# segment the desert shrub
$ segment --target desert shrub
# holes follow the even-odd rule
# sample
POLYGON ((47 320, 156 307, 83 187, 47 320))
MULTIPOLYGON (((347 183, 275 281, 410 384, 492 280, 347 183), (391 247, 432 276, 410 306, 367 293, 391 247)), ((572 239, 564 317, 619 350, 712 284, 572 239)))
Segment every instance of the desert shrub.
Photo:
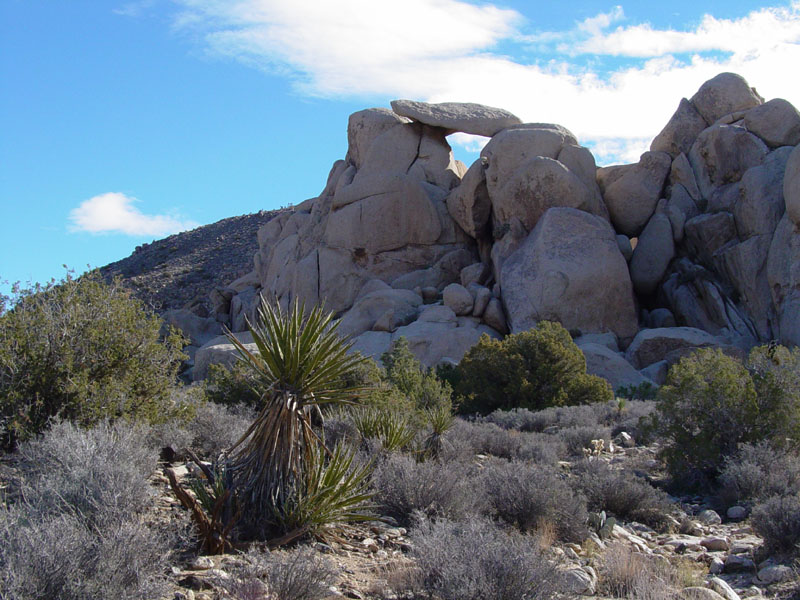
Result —
POLYGON ((585 359, 579 348, 575 345, 566 329, 557 323, 541 321, 535 329, 496 340, 483 335, 478 343, 470 349, 451 375, 456 396, 461 400, 461 412, 488 414, 497 409, 526 408, 534 410, 552 406, 583 404, 609 401, 614 397, 609 384, 602 378, 587 374, 585 359))
POLYGON ((16 287, 13 306, 0 316, 0 423, 3 427, 0 441, 7 447, 41 432, 52 418, 56 416, 86 425, 121 417, 157 422, 168 418, 171 411, 170 395, 183 354, 181 348, 185 340, 174 332, 162 340, 160 319, 126 291, 119 280, 106 284, 96 271, 75 279, 68 275, 60 282, 23 290, 16 287))
POLYGON ((572 426, 559 430, 556 435, 562 440, 565 445, 568 455, 573 456, 579 456, 583 454, 583 450, 588 448, 591 449, 593 440, 603 440, 605 449, 609 447, 610 437, 610 428, 596 424, 588 426, 572 426))
POLYGON ((150 599, 162 597, 170 588, 166 575, 173 532, 162 529, 156 532, 137 520, 125 520, 89 528, 74 514, 64 513, 54 516, 33 515, 18 507, 7 510, 0 507, 0 597, 18 600, 38 600, 42 598, 58 598, 62 600, 84 600, 88 598, 150 599))
POLYGON ((510 459, 516 457, 521 446, 521 437, 519 432, 505 430, 492 423, 488 423, 474 422, 469 425, 469 430, 470 441, 475 453, 491 455, 496 457, 510 459))
POLYGON ((756 505, 751 513, 751 524, 755 532, 763 538, 768 552, 780 552, 800 555, 800 493, 790 496, 776 496, 756 505))
POLYGON ((285 552, 271 552, 252 549, 234 566, 230 570, 231 577, 218 579, 216 583, 234 600, 260 600, 264 598, 278 598, 282 600, 315 600, 325 598, 330 595, 329 587, 336 582, 337 569, 330 561, 315 551, 307 547, 285 552))
POLYGON ((540 530, 553 530, 558 539, 567 542, 580 542, 588 536, 586 525, 587 516, 585 500, 574 492, 566 482, 560 478, 555 471, 540 466, 515 462, 493 461, 486 465, 482 477, 490 507, 497 516, 525 532, 540 530))
POLYGON ((525 461, 530 461, 544 465, 554 465, 560 460, 567 457, 567 446, 559 436, 537 433, 523 433, 520 437, 520 445, 516 453, 515 458, 525 461))
POLYGON ((627 544, 615 543, 610 545, 604 553, 598 567, 598 591, 608 596, 630 600, 672 600, 677 597, 676 588, 679 578, 674 568, 667 563, 633 550, 627 544))
POLYGON ((152 495, 148 480, 157 465, 157 451, 148 445, 144 429, 121 423, 103 423, 87 431, 67 421, 55 425, 42 436, 20 444, 12 458, 19 473, 18 489, 10 494, 10 509, 0 508, 0 597, 25 599, 32 598, 159 598, 166 590, 165 573, 171 548, 183 532, 184 521, 174 518, 155 532, 141 520, 152 495))
POLYGON ((666 438, 663 454, 673 475, 684 478, 687 474, 704 479, 716 477, 726 457, 734 455, 740 444, 769 440, 780 445, 788 438, 796 439, 800 431, 800 349, 789 350, 784 347, 763 347, 753 348, 746 365, 716 349, 702 349, 670 368, 666 384, 659 389, 658 408, 654 418, 655 429, 666 438))
POLYGON ((209 364, 208 375, 204 382, 205 394, 207 399, 212 402, 225 405, 238 405, 242 404, 253 407, 258 407, 261 400, 261 393, 258 388, 258 383, 251 371, 244 363, 238 361, 231 367, 219 364, 209 364))
POLYGON ((536 412, 525 408, 513 408, 509 410, 497 409, 485 417, 484 420, 495 424, 504 429, 515 429, 521 431, 537 431, 539 432, 552 423, 545 424, 545 419, 541 416, 543 411, 536 412))
POLYGON ((102 521, 129 518, 131 514, 141 511, 151 495, 148 479, 157 468, 158 453, 146 444, 143 429, 120 423, 116 424, 102 423, 90 430, 82 429, 69 422, 62 422, 55 425, 44 435, 21 444, 13 457, 22 479, 19 499, 24 501, 27 514, 51 516, 67 512, 76 515, 89 525, 102 521))
POLYGON ((453 519, 460 519, 479 511, 484 503, 484 499, 481 489, 476 489, 475 478, 475 467, 471 464, 433 460, 420 463, 405 455, 391 455, 376 466, 373 476, 374 500, 381 514, 391 516, 405 525, 410 525, 413 512, 419 511, 429 516, 445 517, 453 519))
POLYGON ((727 458, 719 478, 721 499, 728 505, 735 503, 750 503, 776 496, 787 496, 800 493, 800 458, 794 453, 785 449, 776 448, 767 442, 761 442, 757 444, 745 444, 741 446, 737 455, 727 458))
POLYGON ((668 526, 668 515, 670 511, 670 503, 665 493, 655 488, 629 471, 615 470, 602 461, 585 461, 576 470, 575 487, 587 498, 589 510, 597 512, 604 511, 620 519, 638 521, 662 531, 668 526))
POLYGON ((423 367, 410 350, 407 340, 402 337, 394 341, 389 351, 380 356, 384 366, 387 380, 393 386, 405 397, 411 400, 417 409, 431 409, 444 403, 449 405, 452 394, 452 390, 449 384, 440 380, 434 370, 423 367))
POLYGON ((195 416, 184 426, 190 435, 189 447, 201 456, 210 459, 214 459, 223 451, 233 446, 245 432, 255 417, 255 412, 249 405, 222 405, 211 402, 199 402, 195 409, 195 416))
POLYGON ((549 599, 558 596, 558 572, 544 555, 535 538, 504 533, 489 522, 477 519, 466 522, 454 522, 441 519, 434 522, 424 521, 412 530, 411 536, 414 547, 412 553, 418 567, 413 587, 427 595, 445 600, 526 600, 549 599))

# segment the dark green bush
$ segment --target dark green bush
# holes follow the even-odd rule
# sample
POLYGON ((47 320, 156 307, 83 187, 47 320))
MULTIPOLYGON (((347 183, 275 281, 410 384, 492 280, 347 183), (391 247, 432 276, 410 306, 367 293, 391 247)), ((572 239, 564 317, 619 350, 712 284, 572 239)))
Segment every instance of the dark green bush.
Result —
POLYGON ((238 405, 242 404, 252 407, 258 407, 261 400, 261 394, 258 390, 258 383, 244 363, 238 361, 230 368, 220 364, 209 364, 208 375, 204 383, 206 399, 217 404, 230 405, 238 405))
POLYGON ((407 340, 403 336, 393 343, 389 351, 383 354, 381 358, 386 374, 386 380, 405 397, 412 401, 416 409, 433 409, 444 404, 449 404, 451 400, 452 390, 449 385, 438 378, 435 371, 423 367, 410 350, 407 340))
POLYGON ((667 439, 663 454, 673 475, 682 478, 691 477, 698 481, 713 479, 718 475, 726 457, 734 455, 740 444, 769 440, 779 446, 787 444, 787 440, 797 440, 800 433, 800 349, 789 350, 780 346, 763 346, 752 349, 746 365, 716 349, 703 349, 683 359, 670 369, 666 384, 659 389, 657 411, 653 420, 654 429, 667 439))
POLYGON ((160 335, 161 320, 123 288, 119 280, 106 284, 95 271, 76 279, 68 275, 64 280, 28 289, 15 288, 10 309, 0 316, 0 421, 2 444, 8 447, 43 430, 51 418, 56 416, 86 425, 121 417, 154 422, 170 417, 170 398, 182 354, 183 338, 173 332, 163 341, 160 335))
POLYGON ((541 321, 536 329, 509 336, 502 340, 494 340, 485 335, 470 349, 457 367, 449 374, 457 397, 461 402, 460 410, 466 413, 475 412, 486 414, 498 409, 506 410, 519 407, 537 410, 552 406, 575 405, 609 401, 614 397, 610 386, 603 378, 587 374, 585 359, 581 351, 573 342, 568 332, 558 323, 541 321))

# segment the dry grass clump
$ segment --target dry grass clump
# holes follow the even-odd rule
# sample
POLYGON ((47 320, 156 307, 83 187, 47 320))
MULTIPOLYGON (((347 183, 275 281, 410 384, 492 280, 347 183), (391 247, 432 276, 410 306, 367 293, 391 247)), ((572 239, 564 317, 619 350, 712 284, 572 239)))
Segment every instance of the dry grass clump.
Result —
POLYGON ((476 489, 477 471, 474 465, 462 462, 444 462, 440 460, 431 460, 424 462, 417 462, 411 457, 399 453, 389 456, 375 468, 373 475, 373 488, 375 492, 373 499, 381 514, 391 516, 406 526, 412 522, 412 515, 418 511, 429 516, 445 517, 453 519, 460 519, 480 512, 484 504, 484 495, 480 489, 476 489))
POLYGON ((497 460, 487 464, 482 475, 482 482, 492 511, 504 521, 513 525, 524 532, 531 532, 546 528, 552 528, 558 540, 569 542, 580 542, 588 536, 586 525, 587 516, 585 499, 575 494, 566 481, 562 480, 553 469, 519 462, 506 462, 497 460))
POLYGON ((630 600, 671 600, 678 597, 677 591, 680 573, 667 562, 635 551, 621 542, 608 546, 599 563, 599 592, 608 596, 630 600))
POLYGON ((409 578, 408 591, 445 600, 528 600, 559 598, 559 578, 556 568, 545 556, 536 538, 506 533, 490 522, 478 519, 467 522, 455 522, 441 519, 436 521, 422 521, 411 533, 414 548, 412 554, 416 561, 417 568, 409 578))
POLYGON ((669 525, 670 504, 667 495, 629 471, 614 469, 604 462, 598 461, 585 461, 575 468, 577 476, 574 481, 576 487, 587 497, 589 509, 597 512, 604 511, 620 519, 638 521, 656 529, 665 530, 669 525))
POLYGON ((233 600, 316 600, 330 596, 329 587, 335 583, 338 571, 331 561, 310 548, 306 547, 284 552, 273 552, 251 549, 230 571, 230 578, 217 580, 216 584, 233 600))

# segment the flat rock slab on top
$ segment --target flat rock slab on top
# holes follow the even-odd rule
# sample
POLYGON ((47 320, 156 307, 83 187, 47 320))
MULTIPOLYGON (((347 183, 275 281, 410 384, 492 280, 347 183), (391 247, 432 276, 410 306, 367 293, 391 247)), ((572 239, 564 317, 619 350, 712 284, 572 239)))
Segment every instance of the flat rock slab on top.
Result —
POLYGON ((441 127, 452 131, 491 137, 503 129, 522 122, 519 118, 505 110, 474 103, 463 103, 451 102, 434 104, 407 100, 395 100, 390 103, 394 113, 431 126, 441 127))

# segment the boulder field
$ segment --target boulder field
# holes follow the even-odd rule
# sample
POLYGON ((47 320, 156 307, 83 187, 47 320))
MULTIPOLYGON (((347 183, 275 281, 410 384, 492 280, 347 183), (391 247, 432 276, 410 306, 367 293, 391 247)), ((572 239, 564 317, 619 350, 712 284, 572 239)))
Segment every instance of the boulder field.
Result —
MULTIPOLYGON (((765 100, 739 75, 725 72, 704 83, 690 99, 681 99, 674 114, 637 163, 598 168, 591 152, 567 129, 556 124, 524 123, 506 110, 468 103, 431 104, 402 100, 392 102, 393 110, 372 107, 349 116, 347 156, 333 164, 322 194, 278 215, 261 227, 251 273, 224 288, 210 290, 212 319, 236 332, 246 330, 245 319, 253 320, 261 294, 286 306, 295 299, 323 304, 341 318, 341 330, 351 336, 358 350, 377 359, 402 335, 424 365, 458 361, 483 333, 497 338, 533 327, 542 319, 562 322, 586 353, 589 370, 607 378, 615 386, 662 382, 668 366, 696 347, 715 346, 739 353, 771 340, 800 345, 800 115, 785 99, 765 100), (490 137, 477 160, 469 166, 455 160, 446 136, 457 131, 490 137)), ((217 337, 196 350, 196 378, 202 378, 208 362, 222 361, 227 349, 217 337)), ((202 341, 209 325, 194 323, 191 313, 172 319, 202 341)))

